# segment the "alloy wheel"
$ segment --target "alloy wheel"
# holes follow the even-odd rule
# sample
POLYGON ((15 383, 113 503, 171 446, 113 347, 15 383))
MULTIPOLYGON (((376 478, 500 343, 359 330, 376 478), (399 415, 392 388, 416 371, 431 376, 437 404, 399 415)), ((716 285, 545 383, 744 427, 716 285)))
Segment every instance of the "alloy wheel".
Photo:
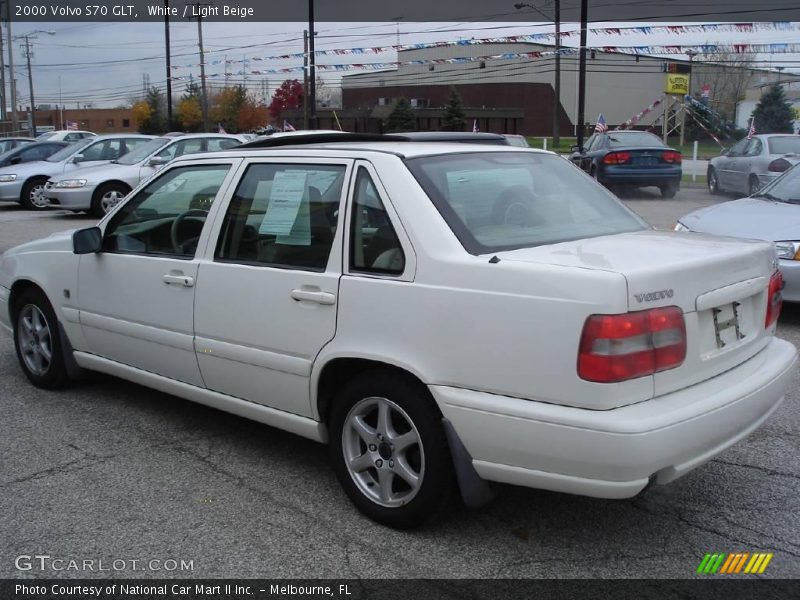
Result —
POLYGON ((53 356, 53 344, 50 327, 44 314, 36 305, 28 304, 20 311, 17 324, 18 330, 18 343, 21 354, 27 368, 35 375, 41 376, 48 372, 53 356))

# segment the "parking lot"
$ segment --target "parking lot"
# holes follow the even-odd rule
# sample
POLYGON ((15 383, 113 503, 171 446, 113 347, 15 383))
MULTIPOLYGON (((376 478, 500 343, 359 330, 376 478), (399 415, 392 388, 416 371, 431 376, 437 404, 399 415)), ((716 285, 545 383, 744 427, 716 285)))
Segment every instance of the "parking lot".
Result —
MULTIPOLYGON (((0 335, 0 577, 60 576, 179 577, 500 578, 591 577, 690 578, 706 552, 774 552, 764 577, 783 578, 800 577, 800 415, 798 385, 771 419, 751 437, 671 485, 654 487, 632 500, 608 501, 498 485, 496 501, 478 511, 456 508, 438 524, 419 531, 399 532, 371 523, 351 506, 331 472, 326 447, 277 430, 104 375, 58 393, 32 388, 19 369, 10 336, 0 335), (125 569, 115 572, 18 570, 15 557, 38 554, 74 560, 124 560, 125 569), (163 568, 168 560, 192 564, 184 570, 163 568)), ((0 250, 58 231, 94 223, 87 215, 61 212, 32 213, 14 205, 0 204, 0 250)), ((663 200, 655 188, 629 194, 623 200, 655 227, 671 229, 679 215, 722 200, 699 186, 685 186, 674 200, 663 200)), ((780 336, 800 345, 800 306, 786 305, 777 330, 780 336)))

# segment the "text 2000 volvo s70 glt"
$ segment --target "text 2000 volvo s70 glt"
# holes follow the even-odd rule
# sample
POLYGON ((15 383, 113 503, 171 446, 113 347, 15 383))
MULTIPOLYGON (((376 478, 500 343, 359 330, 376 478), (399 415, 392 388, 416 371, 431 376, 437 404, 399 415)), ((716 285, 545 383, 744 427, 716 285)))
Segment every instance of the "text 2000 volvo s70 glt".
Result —
POLYGON ((668 483, 745 437, 770 416, 785 396, 797 360, 794 345, 775 337, 782 285, 772 244, 653 231, 592 179, 552 153, 507 147, 350 138, 353 142, 314 143, 314 135, 285 147, 248 147, 176 159, 138 187, 96 227, 54 235, 5 252, 0 270, 0 319, 13 333, 19 363, 33 385, 60 388, 83 369, 105 372, 329 444, 337 478, 354 504, 371 518, 394 527, 414 526, 439 515, 457 489, 468 504, 478 504, 492 481, 605 498, 633 497, 651 483, 668 483))

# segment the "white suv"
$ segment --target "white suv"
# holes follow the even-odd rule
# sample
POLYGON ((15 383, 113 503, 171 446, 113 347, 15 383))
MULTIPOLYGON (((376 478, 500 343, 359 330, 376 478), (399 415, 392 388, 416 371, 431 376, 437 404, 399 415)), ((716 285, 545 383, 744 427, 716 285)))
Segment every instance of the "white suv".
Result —
POLYGON ((329 444, 336 474, 351 500, 371 518, 394 527, 414 526, 442 512, 455 488, 470 505, 487 500, 487 480, 606 498, 633 497, 649 484, 670 482, 747 436, 777 408, 789 387, 796 361, 795 347, 773 335, 782 297, 771 244, 653 231, 595 182, 555 154, 511 147, 368 140, 358 142, 313 144, 314 137, 283 148, 247 148, 178 158, 138 187, 96 227, 53 236, 9 250, 0 261, 0 321, 13 332, 21 367, 34 385, 56 389, 85 369, 105 372, 329 444))

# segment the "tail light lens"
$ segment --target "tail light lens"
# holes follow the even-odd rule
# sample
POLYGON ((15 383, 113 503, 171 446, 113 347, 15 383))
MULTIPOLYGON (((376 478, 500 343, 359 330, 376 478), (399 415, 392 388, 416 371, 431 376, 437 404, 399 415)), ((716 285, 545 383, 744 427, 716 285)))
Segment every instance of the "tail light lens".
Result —
POLYGON ((766 314, 765 321, 765 328, 768 328, 777 321, 782 307, 782 290, 784 286, 784 281, 780 271, 775 271, 771 277, 769 282, 766 314))
POLYGON ((618 164, 625 164, 631 161, 631 156, 630 152, 612 152, 605 155, 603 159, 603 163, 611 165, 618 164))
POLYGON ((773 172, 783 172, 789 169, 792 165, 790 162, 782 158, 780 158, 770 162, 768 166, 768 171, 773 172))
POLYGON ((662 154, 663 161, 672 164, 682 164, 682 157, 681 153, 673 151, 667 151, 662 154))
POLYGON ((606 383, 618 382, 649 375, 682 365, 686 355, 686 333, 683 312, 674 306, 616 315, 593 315, 588 318, 584 326, 579 348, 578 373, 582 379, 595 382, 606 383))

